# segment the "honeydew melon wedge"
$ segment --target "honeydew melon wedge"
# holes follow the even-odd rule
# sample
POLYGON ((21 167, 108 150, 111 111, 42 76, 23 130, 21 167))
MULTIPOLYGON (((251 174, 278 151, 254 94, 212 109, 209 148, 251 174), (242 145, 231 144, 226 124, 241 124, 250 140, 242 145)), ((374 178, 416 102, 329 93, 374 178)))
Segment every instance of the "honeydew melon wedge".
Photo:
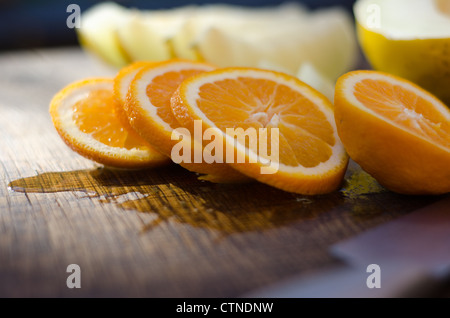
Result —
POLYGON ((82 27, 79 32, 81 44, 98 55, 111 64, 120 67, 130 62, 140 60, 163 60, 171 58, 181 58, 205 61, 221 67, 230 66, 252 66, 257 67, 263 63, 274 65, 295 76, 301 65, 307 61, 321 74, 332 80, 354 67, 357 60, 357 46, 353 20, 348 12, 339 8, 326 9, 311 11, 297 3, 289 3, 276 6, 254 8, 235 5, 219 4, 188 6, 163 10, 133 10, 108 2, 97 5, 82 14, 82 27))
POLYGON ((192 7, 187 6, 181 8, 170 10, 145 11, 141 10, 131 10, 126 19, 122 19, 117 29, 117 34, 120 46, 131 61, 146 60, 163 60, 175 57, 173 51, 171 40, 181 29, 193 9, 192 7))
POLYGON ((130 62, 125 53, 121 48, 116 33, 117 27, 128 15, 127 9, 113 2, 103 2, 92 7, 82 14, 81 19, 81 27, 76 29, 79 41, 82 47, 100 58, 108 64, 118 67, 122 67, 130 62))
POLYGON ((172 37, 171 42, 176 56, 181 58, 192 59, 201 59, 198 54, 195 44, 203 32, 211 26, 219 24, 224 25, 229 25, 242 19, 240 12, 235 6, 220 4, 214 4, 216 5, 199 6, 190 16, 185 22, 179 32, 172 37))
POLYGON ((256 22, 231 26, 225 26, 217 24, 208 27, 201 35, 196 44, 197 54, 205 60, 223 67, 236 65, 245 66, 258 66, 262 60, 279 66, 289 71, 292 75, 296 74, 302 63, 309 61, 317 70, 328 78, 335 80, 345 72, 354 67, 358 57, 358 51, 353 22, 349 14, 340 8, 333 8, 316 11, 291 20, 284 18, 260 23, 256 22))
POLYGON ((298 19, 306 13, 306 9, 302 5, 295 3, 289 3, 271 7, 261 7, 253 8, 234 5, 218 4, 199 6, 195 12, 191 16, 177 35, 172 40, 175 54, 179 57, 193 59, 204 59, 199 51, 199 46, 209 30, 216 28, 227 30, 239 30, 245 33, 249 33, 258 26, 257 30, 259 33, 274 29, 291 22, 294 19, 298 19))

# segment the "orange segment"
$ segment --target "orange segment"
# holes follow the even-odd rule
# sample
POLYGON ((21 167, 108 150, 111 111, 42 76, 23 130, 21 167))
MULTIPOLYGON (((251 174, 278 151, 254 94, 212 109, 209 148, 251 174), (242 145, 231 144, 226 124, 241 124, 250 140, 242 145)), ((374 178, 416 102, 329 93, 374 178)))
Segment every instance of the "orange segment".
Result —
POLYGON ((324 96, 296 78, 282 73, 250 68, 223 68, 190 77, 183 82, 173 96, 171 106, 174 114, 180 123, 193 132, 195 120, 202 120, 205 132, 209 129, 220 129, 225 147, 223 151, 225 161, 228 150, 233 148, 236 157, 245 153, 245 162, 226 162, 245 175, 282 189, 303 194, 317 194, 335 191, 341 183, 348 162, 348 158, 338 137, 334 121, 332 105, 324 96), (272 162, 276 168, 270 173, 262 173, 263 159, 271 159, 273 154, 279 154, 272 162), (252 143, 250 133, 254 131, 257 139, 257 143, 252 143), (244 135, 247 128, 247 139, 239 139, 239 135, 244 135), (259 151, 265 146, 269 151, 259 151), (237 128, 243 129, 236 135, 237 128))
POLYGON ((67 145, 82 156, 107 166, 122 168, 142 168, 159 166, 168 162, 168 158, 158 152, 145 142, 141 142, 141 138, 125 127, 116 115, 116 101, 113 94, 113 80, 108 78, 97 78, 84 80, 70 84, 55 95, 51 102, 49 111, 55 128, 67 145))
POLYGON ((423 89, 404 79, 381 72, 371 71, 355 71, 344 75, 338 81, 336 87, 335 104, 336 122, 339 134, 350 156, 383 185, 392 191, 408 194, 436 194, 450 192, 450 111, 441 101, 423 89))
MULTIPOLYGON (((125 107, 125 111, 132 127, 146 140, 162 153, 170 157, 174 146, 178 143, 178 140, 172 140, 172 134, 174 130, 181 127, 171 110, 170 101, 172 95, 182 81, 196 74, 213 70, 215 67, 205 63, 195 62, 184 60, 171 60, 144 67, 139 71, 131 82, 125 107)), ((180 165, 191 171, 207 175, 202 177, 203 179, 218 182, 224 182, 247 181, 247 178, 225 164, 213 163, 194 163, 194 157, 193 140, 189 137, 192 147, 191 163, 183 162, 180 165)))

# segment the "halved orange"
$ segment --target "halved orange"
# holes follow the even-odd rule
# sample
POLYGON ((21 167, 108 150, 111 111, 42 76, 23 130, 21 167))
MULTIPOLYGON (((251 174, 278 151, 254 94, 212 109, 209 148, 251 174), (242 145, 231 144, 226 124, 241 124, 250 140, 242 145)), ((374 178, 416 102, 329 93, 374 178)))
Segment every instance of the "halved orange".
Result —
POLYGON ((194 133, 196 121, 201 121, 203 132, 214 133, 216 138, 224 145, 222 149, 223 161, 242 173, 259 181, 287 191, 310 195, 332 192, 340 186, 348 163, 348 157, 336 131, 332 104, 322 94, 296 78, 283 73, 253 68, 234 67, 218 69, 195 75, 183 81, 171 99, 172 110, 179 123, 194 133))
POLYGON ((113 79, 107 78, 91 78, 72 83, 58 92, 51 101, 49 110, 54 126, 65 143, 74 151, 87 158, 109 167, 134 169, 160 166, 171 162, 168 158, 158 152, 142 139, 134 132, 127 129, 118 118, 116 112, 116 101, 113 94, 113 79))
MULTIPOLYGON (((131 126, 146 140, 162 153, 170 157, 175 145, 181 141, 172 138, 173 131, 182 127, 173 115, 170 104, 170 98, 181 82, 193 75, 213 70, 215 67, 206 63, 177 59, 173 59, 144 67, 136 74, 130 85, 125 106, 125 112, 131 126)), ((178 162, 181 166, 191 171, 203 174, 200 178, 214 182, 235 182, 248 181, 248 178, 223 163, 196 163, 193 158, 195 150, 194 143, 193 137, 181 140, 187 142, 192 146, 192 160, 188 162, 178 162)))
POLYGON ((335 101, 335 117, 339 135, 350 157, 384 186, 392 191, 404 194, 439 194, 450 192, 450 110, 437 98, 422 88, 402 78, 377 71, 354 71, 341 76, 336 84, 335 101))

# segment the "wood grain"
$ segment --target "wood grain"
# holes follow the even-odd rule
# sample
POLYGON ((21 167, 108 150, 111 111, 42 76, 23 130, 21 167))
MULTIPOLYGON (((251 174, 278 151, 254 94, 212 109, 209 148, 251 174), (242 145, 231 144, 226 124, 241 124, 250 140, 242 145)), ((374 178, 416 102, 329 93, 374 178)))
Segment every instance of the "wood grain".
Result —
POLYGON ((175 165, 151 170, 133 171, 108 170, 72 152, 60 139, 51 123, 47 110, 50 99, 62 87, 74 80, 101 75, 113 76, 116 72, 76 48, 6 53, 0 56, 0 297, 235 297, 293 275, 305 274, 337 262, 328 253, 328 247, 334 243, 435 201, 437 197, 410 197, 394 194, 382 188, 355 164, 351 163, 341 189, 329 195, 307 197, 289 193, 256 182, 237 185, 222 185, 199 181, 196 175, 175 165), (81 289, 69 289, 66 285, 68 264, 78 264, 81 269, 81 289))

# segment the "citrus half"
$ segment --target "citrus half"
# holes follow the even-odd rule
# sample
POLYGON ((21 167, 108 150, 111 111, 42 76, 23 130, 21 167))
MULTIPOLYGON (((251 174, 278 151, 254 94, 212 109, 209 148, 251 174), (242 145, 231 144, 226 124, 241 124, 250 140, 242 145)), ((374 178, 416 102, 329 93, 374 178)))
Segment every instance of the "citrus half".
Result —
POLYGON ((425 90, 405 79, 385 73, 374 71, 353 71, 342 76, 337 82, 335 96, 335 117, 339 135, 350 157, 384 186, 392 191, 405 194, 442 194, 450 191, 450 111, 442 102, 425 90))
POLYGON ((410 80, 434 94, 449 106, 450 100, 450 0, 359 0, 355 2, 354 11, 359 42, 365 54, 373 69, 393 74, 410 80))

